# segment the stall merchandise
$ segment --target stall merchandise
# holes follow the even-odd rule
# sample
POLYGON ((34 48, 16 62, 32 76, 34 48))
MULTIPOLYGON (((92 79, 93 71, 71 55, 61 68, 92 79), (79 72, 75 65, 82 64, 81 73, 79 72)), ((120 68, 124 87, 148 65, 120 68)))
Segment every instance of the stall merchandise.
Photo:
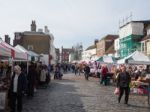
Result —
POLYGON ((8 90, 10 83, 11 71, 11 67, 8 66, 8 63, 1 62, 0 65, 0 110, 6 110, 8 103, 7 105, 8 99, 7 98, 8 90))
POLYGON ((138 78, 136 79, 132 78, 132 80, 130 86, 130 93, 133 94, 144 95, 148 96, 148 105, 150 102, 149 103, 150 99, 150 78, 147 74, 146 76, 141 74, 140 74, 138 78))

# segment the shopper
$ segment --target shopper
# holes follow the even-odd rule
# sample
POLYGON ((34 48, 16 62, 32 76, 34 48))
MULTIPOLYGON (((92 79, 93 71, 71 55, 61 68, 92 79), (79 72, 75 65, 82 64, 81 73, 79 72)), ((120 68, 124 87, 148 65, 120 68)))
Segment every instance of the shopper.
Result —
POLYGON ((102 68, 101 73, 102 77, 101 80, 101 84, 103 84, 103 82, 106 87, 107 83, 107 79, 108 69, 106 65, 103 65, 102 68))
POLYGON ((85 79, 88 80, 90 73, 90 68, 87 64, 84 69, 85 73, 85 79))
POLYGON ((29 66, 29 71, 27 76, 28 82, 28 97, 33 97, 34 95, 34 90, 36 85, 36 81, 37 77, 36 79, 37 75, 36 69, 34 63, 31 63, 30 68, 29 66))
POLYGON ((125 66, 121 66, 121 71, 118 76, 117 79, 117 87, 118 87, 120 91, 118 99, 118 103, 120 103, 120 101, 125 91, 125 99, 124 103, 127 104, 128 104, 129 94, 129 90, 130 92, 129 88, 130 90, 129 85, 131 81, 131 78, 129 74, 126 70, 126 67, 125 66))
POLYGON ((21 72, 21 70, 20 66, 16 65, 14 68, 14 73, 11 80, 11 84, 9 90, 9 96, 11 104, 11 112, 16 112, 16 103, 17 105, 17 112, 22 112, 22 96, 24 91, 25 93, 26 89, 26 79, 25 75, 21 72))

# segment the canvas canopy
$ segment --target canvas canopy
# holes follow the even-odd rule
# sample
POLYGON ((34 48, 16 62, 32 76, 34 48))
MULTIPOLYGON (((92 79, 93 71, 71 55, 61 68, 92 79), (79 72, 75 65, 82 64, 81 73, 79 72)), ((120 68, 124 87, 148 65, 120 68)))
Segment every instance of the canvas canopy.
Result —
POLYGON ((103 63, 116 63, 116 59, 114 57, 105 55, 101 57, 96 61, 103 63))
POLYGON ((150 61, 149 57, 142 53, 143 52, 135 51, 135 52, 128 56, 120 60, 119 59, 117 63, 120 64, 141 64, 150 65, 150 61))
POLYGON ((34 61, 38 61, 38 60, 40 56, 40 55, 32 51, 28 51, 30 55, 29 54, 29 58, 28 56, 29 60, 32 60, 32 57, 34 57, 34 61))
POLYGON ((26 60, 27 60, 27 54, 23 52, 18 49, 17 49, 12 46, 1 40, 0 42, 2 46, 6 47, 6 48, 11 50, 11 57, 15 59, 26 60))
POLYGON ((5 47, 0 43, 0 56, 3 57, 11 57, 11 50, 5 47))
POLYGON ((32 51, 29 51, 22 46, 21 45, 18 45, 14 47, 27 54, 28 54, 28 60, 31 61, 31 58, 34 57, 36 62, 40 56, 40 55, 32 51))

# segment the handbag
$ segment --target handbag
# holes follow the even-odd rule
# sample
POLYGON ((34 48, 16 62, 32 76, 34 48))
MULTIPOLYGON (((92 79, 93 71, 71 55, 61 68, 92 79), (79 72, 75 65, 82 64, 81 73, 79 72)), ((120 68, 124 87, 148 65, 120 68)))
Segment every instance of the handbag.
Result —
POLYGON ((115 95, 119 95, 120 91, 119 87, 118 89, 117 87, 114 92, 115 95))

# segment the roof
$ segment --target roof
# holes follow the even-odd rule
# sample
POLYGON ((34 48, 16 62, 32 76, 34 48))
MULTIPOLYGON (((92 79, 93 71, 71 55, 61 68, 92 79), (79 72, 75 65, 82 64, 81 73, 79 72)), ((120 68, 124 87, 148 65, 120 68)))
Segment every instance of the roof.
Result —
POLYGON ((73 49, 71 48, 63 48, 62 51, 65 52, 73 52, 73 49))
POLYGON ((86 51, 89 50, 97 48, 96 47, 96 45, 91 45, 93 46, 89 46, 86 50, 86 51))
POLYGON ((112 38, 116 39, 120 36, 117 35, 109 34, 107 35, 100 39, 100 40, 107 39, 112 39, 112 38))
POLYGON ((139 21, 130 21, 133 22, 139 22, 137 23, 141 22, 139 23, 149 24, 150 22, 150 20, 143 20, 139 21))
POLYGON ((150 39, 150 35, 148 35, 144 37, 141 41, 144 41, 150 39))

